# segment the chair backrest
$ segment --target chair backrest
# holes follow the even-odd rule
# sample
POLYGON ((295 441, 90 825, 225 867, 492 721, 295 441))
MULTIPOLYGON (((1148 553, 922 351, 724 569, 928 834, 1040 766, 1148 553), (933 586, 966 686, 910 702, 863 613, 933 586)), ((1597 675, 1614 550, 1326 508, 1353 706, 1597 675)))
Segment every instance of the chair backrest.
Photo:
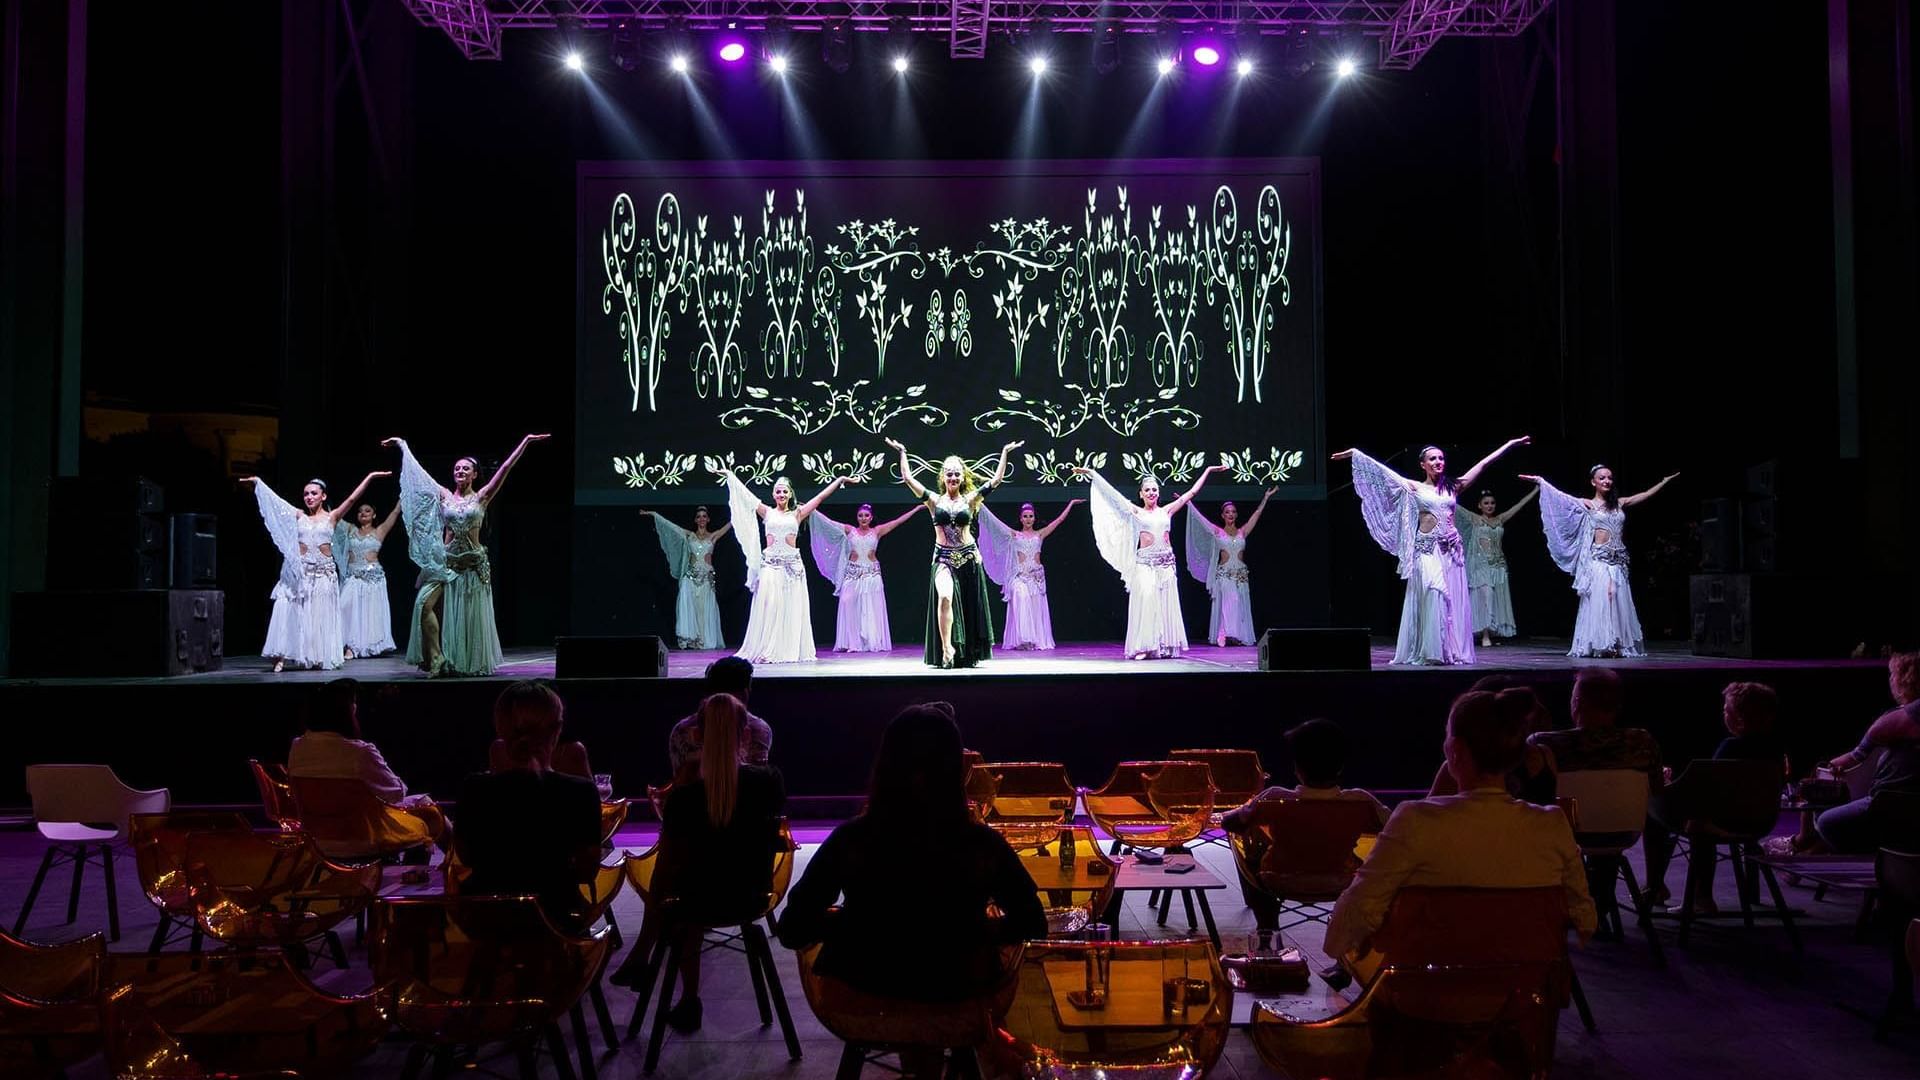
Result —
POLYGON ((982 1048, 999 1075, 1094 1076, 1099 1069, 1162 1077, 1211 1075, 1226 1044, 1234 997, 1210 941, 1192 941, 1136 942, 1030 942, 1022 947, 1017 964, 1017 1001, 1034 1005, 1007 1010, 997 1035, 982 1048), (1085 970, 1105 957, 1109 988, 1104 1009, 1092 1017, 1066 999, 1069 992, 1086 987, 1085 970), (1170 1014, 1163 1007, 1162 985, 1168 977, 1185 980, 1186 1004, 1170 1014), (1090 1020, 1098 1034, 1087 1031, 1090 1020))
POLYGON ((107 957, 105 934, 97 932, 72 941, 51 945, 29 942, 0 930, 0 993, 47 1002, 74 1001, 92 1001, 99 989, 101 973, 107 957))
POLYGON ((1867 797, 1878 773, 1880 764, 1888 751, 1886 747, 1874 747, 1868 755, 1853 768, 1839 776, 1847 786, 1849 800, 1855 800, 1867 797))
POLYGON ((601 802, 601 837, 603 843, 611 842, 612 837, 625 822, 630 810, 630 802, 627 798, 601 802))
POLYGON ((1097 921, 1108 905, 1114 891, 1118 867, 1103 851, 1091 828, 1083 826, 1066 827, 1068 835, 1064 842, 1073 844, 1074 860, 1069 866, 1059 861, 1062 840, 1061 829, 1056 829, 1044 847, 1034 846, 1017 849, 1021 862, 1035 882, 1048 925, 1048 937, 1065 936, 1083 929, 1087 924, 1097 921))
POLYGON ((204 831, 188 833, 186 840, 186 873, 195 917, 208 937, 244 947, 293 944, 313 939, 367 908, 379 892, 383 870, 380 862, 348 867, 327 861, 306 833, 204 831))
POLYGON ((1876 879, 1882 894, 1882 901, 1895 915, 1920 916, 1920 853, 1907 852, 1883 848, 1876 854, 1876 879))
POLYGON ((1546 962, 1565 958, 1568 918, 1563 887, 1555 885, 1529 888, 1419 887, 1399 889, 1382 925, 1372 938, 1372 948, 1385 956, 1385 963, 1402 967, 1426 965, 1479 965, 1546 962))
POLYGON ((1577 810, 1576 831, 1580 834, 1638 834, 1644 829, 1648 800, 1648 777, 1644 771, 1635 769, 1592 769, 1561 772, 1556 776, 1557 796, 1573 799, 1577 810))
POLYGON ((0 1077, 46 1077, 66 1075, 60 1070, 98 1054, 101 1042, 98 996, 107 957, 105 934, 97 932, 71 942, 50 946, 25 942, 0 930, 0 1077))
MULTIPOLYGON (((776 831, 773 843, 771 875, 764 909, 755 913, 749 921, 755 921, 778 908, 791 884, 798 844, 794 841, 788 819, 781 817, 775 819, 776 831)), ((660 844, 656 843, 644 851, 627 853, 622 864, 628 885, 648 907, 669 902, 674 898, 658 895, 654 888, 654 876, 659 864, 660 844)), ((727 913, 728 919, 742 913, 727 913)))
POLYGON ((26 766, 26 782, 36 821, 52 823, 76 823, 114 828, 116 842, 126 838, 130 815, 163 812, 170 808, 170 793, 166 788, 147 791, 130 788, 119 779, 110 766, 95 764, 43 764, 26 766))
POLYGON ((333 859, 370 859, 422 844, 430 839, 425 821, 381 800, 369 785, 360 779, 289 776, 301 829, 312 837, 322 853, 333 859))
POLYGON ((1012 981, 987 996, 951 1002, 920 1002, 886 997, 862 991, 843 981, 819 974, 815 965, 822 946, 814 945, 795 952, 802 992, 816 1018, 828 1032, 848 1043, 873 1048, 928 1047, 932 1048, 975 1047, 987 1041, 995 1031, 994 1016, 1006 1008, 999 999, 1012 990, 1012 981))
POLYGON ((1162 760, 1120 762, 1105 785, 1097 791, 1083 790, 1081 796, 1088 813, 1103 830, 1133 846, 1166 846, 1185 842, 1198 836, 1210 824, 1216 797, 1210 768, 1206 762, 1162 760))
POLYGON ((1345 889, 1361 862, 1354 851, 1361 835, 1378 832, 1381 823, 1374 802, 1350 799, 1272 799, 1253 804, 1243 833, 1235 837, 1235 856, 1245 876, 1276 896, 1296 900, 1334 899, 1345 889))
POLYGON ((606 958, 609 940, 606 928, 582 935, 569 934, 550 923, 534 896, 382 897, 371 909, 368 933, 369 961, 385 1012, 397 1026, 418 1038, 440 1043, 478 1044, 529 1037, 564 1014, 583 996, 606 958))
POLYGON ((168 915, 191 919, 194 910, 187 871, 187 840, 195 832, 224 831, 252 834, 252 824, 239 812, 178 811, 169 813, 137 814, 130 817, 129 834, 141 887, 152 904, 168 915))
POLYGON ((261 798, 263 810, 268 819, 284 829, 299 829, 298 812, 292 789, 288 782, 285 765, 261 762, 257 759, 249 759, 248 764, 261 798))
POLYGON ((1047 842, 1059 827, 1072 821, 1079 796, 1063 764, 1052 762, 1008 762, 976 764, 967 773, 967 793, 978 810, 977 819, 1001 831, 1015 847, 1031 847, 1047 842))
POLYGON ((1882 846, 1907 851, 1920 850, 1920 792, 1910 791, 1882 790, 1872 796, 1869 806, 1869 816, 1874 833, 1882 846))
POLYGON ((1711 830, 1732 839, 1755 840, 1770 833, 1779 819, 1783 777, 1780 762, 1760 760, 1711 760, 1695 759, 1675 780, 1675 787, 1685 790, 1689 804, 1694 810, 1693 818, 1711 830))
POLYGON ((1190 748, 1170 750, 1169 757, 1176 760, 1204 761, 1210 766, 1212 781, 1217 790, 1216 805, 1236 806, 1246 802, 1266 787, 1270 778, 1257 752, 1249 749, 1221 749, 1190 748))

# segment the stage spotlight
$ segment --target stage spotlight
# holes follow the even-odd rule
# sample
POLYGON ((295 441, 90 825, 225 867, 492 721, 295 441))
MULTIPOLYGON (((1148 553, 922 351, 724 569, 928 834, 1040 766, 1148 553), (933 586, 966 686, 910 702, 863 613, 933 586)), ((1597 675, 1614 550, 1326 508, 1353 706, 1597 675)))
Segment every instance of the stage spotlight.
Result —
POLYGON ((1198 64, 1204 67, 1211 67, 1217 65, 1222 59, 1222 51, 1218 45, 1211 43, 1202 43, 1195 46, 1190 52, 1192 59, 1198 64))
POLYGON ((904 74, 909 70, 910 64, 908 57, 904 55, 895 55, 891 62, 892 69, 897 73, 904 74))
POLYGON ((675 74, 684 74, 688 72, 690 64, 686 55, 682 53, 674 53, 669 60, 669 67, 675 74))
POLYGON ((850 67, 851 53, 851 26, 845 19, 828 22, 822 36, 822 61, 831 70, 838 74, 845 74, 850 67))
POLYGON ((1048 68, 1048 62, 1045 56, 1034 56, 1028 62, 1028 67, 1031 73, 1037 78, 1043 76, 1046 72, 1048 68))
POLYGON ((630 22, 622 21, 615 26, 610 37, 609 58, 618 69, 628 72, 636 71, 641 66, 641 36, 639 27, 630 22))
POLYGON ((774 53, 767 61, 770 69, 777 75, 784 75, 788 69, 788 60, 784 54, 774 53))
POLYGON ((722 37, 717 53, 719 59, 727 63, 737 63, 746 58, 747 48, 744 40, 735 36, 722 37))
POLYGON ((1253 60, 1243 58, 1237 62, 1236 69, 1238 75, 1243 78, 1252 75, 1255 69, 1253 60))
POLYGON ((1096 38, 1093 48, 1093 66, 1098 74, 1106 76, 1118 68, 1121 58, 1121 50, 1119 36, 1113 27, 1102 27, 1096 33, 1096 38))
POLYGON ((565 54, 563 63, 569 71, 580 72, 584 70, 584 59, 578 51, 570 51, 565 54))
POLYGON ((1177 65, 1173 57, 1163 56, 1156 62, 1156 69, 1158 74, 1163 77, 1172 73, 1177 65))
POLYGON ((1336 73, 1339 78, 1344 79, 1354 75, 1358 69, 1357 61, 1350 57, 1341 57, 1336 64, 1336 73))
POLYGON ((897 73, 905 73, 911 65, 910 59, 914 50, 911 20, 905 15, 895 15, 888 20, 888 29, 885 36, 886 55, 891 56, 890 67, 897 73))

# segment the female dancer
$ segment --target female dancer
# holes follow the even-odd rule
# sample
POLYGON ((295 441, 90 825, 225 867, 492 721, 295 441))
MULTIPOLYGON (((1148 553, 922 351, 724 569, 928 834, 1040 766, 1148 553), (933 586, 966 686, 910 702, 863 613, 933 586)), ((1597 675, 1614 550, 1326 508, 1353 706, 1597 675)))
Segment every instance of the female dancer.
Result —
POLYGON ((486 512, 513 467, 532 443, 550 438, 548 434, 527 434, 485 485, 475 489, 479 465, 477 458, 463 456, 453 464, 454 489, 441 488, 418 462, 403 437, 384 439, 382 446, 397 446, 402 453, 401 506, 412 558, 422 572, 412 614, 407 660, 430 674, 491 675, 503 661, 494 613, 489 555, 479 538, 486 512))
POLYGON ((736 654, 756 664, 811 661, 817 657, 810 620, 810 602, 798 542, 798 527, 828 496, 849 481, 847 476, 838 477, 811 500, 794 509, 792 484, 785 476, 777 479, 773 488, 774 506, 762 504, 737 477, 726 472, 732 527, 747 561, 746 585, 754 593, 744 642, 736 654), (758 518, 764 519, 766 537, 763 552, 758 518))
POLYGON ((1628 580, 1629 556, 1623 540, 1625 509, 1655 495, 1680 474, 1670 474, 1645 492, 1621 498, 1615 493, 1612 470, 1603 464, 1589 470, 1594 496, 1588 500, 1567 495, 1535 475, 1521 475, 1521 479, 1537 485, 1541 494, 1541 514, 1550 553, 1559 567, 1573 576, 1573 586, 1580 598, 1570 657, 1643 657, 1642 633, 1628 580))
POLYGON ((1474 659, 1470 604, 1466 582, 1464 549, 1455 518, 1457 489, 1471 484, 1489 464, 1514 447, 1529 444, 1531 438, 1524 436, 1508 441, 1456 480, 1445 473, 1445 453, 1433 445, 1420 451, 1423 481, 1408 480, 1355 448, 1333 454, 1333 461, 1352 459, 1354 482, 1368 532, 1383 549, 1397 557, 1399 574, 1407 583, 1393 664, 1470 664, 1474 659))
POLYGON ((982 507, 980 540, 983 568, 994 583, 1000 585, 1007 608, 1002 644, 1009 648, 1023 650, 1050 650, 1055 648, 1047 594, 1045 570, 1040 560, 1041 546, 1083 499, 1072 499, 1046 527, 1036 529, 1037 514, 1032 503, 1021 504, 1019 531, 1011 530, 989 510, 982 507))
POLYGON ((839 602, 836 621, 835 652, 891 652, 892 646, 884 587, 877 558, 878 541, 925 507, 923 503, 887 523, 874 526, 872 504, 861 504, 856 514, 856 524, 851 527, 829 519, 824 512, 816 512, 811 519, 810 540, 817 568, 834 586, 839 602))
POLYGON ((929 493, 914 477, 905 446, 889 437, 886 444, 900 452, 899 468, 903 484, 932 511, 935 544, 929 584, 925 663, 943 668, 970 667, 991 656, 993 641, 986 587, 972 525, 983 509, 985 492, 998 486, 1008 472, 1010 452, 1024 444, 1018 441, 1004 445, 995 474, 984 486, 977 486, 972 472, 961 458, 949 455, 941 464, 941 490, 937 495, 929 493))
POLYGON ((670 575, 679 582, 676 603, 676 644, 682 650, 724 649, 720 625, 720 616, 714 585, 713 552, 716 542, 732 528, 731 522, 709 533, 710 515, 707 507, 699 506, 694 513, 694 531, 687 531, 652 511, 641 509, 638 513, 653 520, 670 575))
POLYGON ((326 484, 317 478, 303 486, 304 512, 291 506, 255 477, 242 477, 240 483, 253 486, 261 516, 275 545, 284 557, 279 580, 271 593, 274 603, 262 656, 273 660, 276 674, 289 663, 297 667, 335 669, 343 664, 338 572, 334 557, 334 531, 347 507, 355 503, 374 479, 391 475, 387 472, 370 472, 338 509, 328 509, 326 484))
POLYGON ((369 502, 358 505, 355 526, 349 527, 343 522, 336 528, 333 548, 341 579, 339 606, 345 658, 380 656, 397 648, 391 634, 391 612, 384 569, 378 557, 382 546, 399 515, 399 503, 376 525, 376 510, 369 502))
POLYGON ((1257 639, 1251 612, 1248 569, 1244 560, 1245 545, 1272 495, 1278 490, 1270 487, 1243 527, 1237 524, 1237 505, 1230 501, 1222 503, 1222 526, 1213 526, 1197 507, 1189 510, 1187 534, 1187 561, 1190 574, 1205 584, 1212 599, 1207 638, 1222 648, 1228 644, 1253 645, 1257 639))
POLYGON ((1457 523, 1466 541, 1468 553, 1468 580, 1471 599, 1472 625, 1482 647, 1493 647, 1495 636, 1511 638, 1517 634, 1513 613, 1509 575, 1503 548, 1504 527, 1507 522, 1538 494, 1536 488, 1505 512, 1497 512, 1497 500, 1491 491, 1483 491, 1476 502, 1477 512, 1457 511, 1457 523))
POLYGON ((1091 478, 1093 497, 1090 504, 1097 547, 1104 559, 1122 575, 1129 595, 1125 653, 1130 659, 1166 658, 1180 655, 1189 646, 1177 591, 1177 574, 1171 544, 1171 517, 1197 495, 1211 474, 1228 468, 1217 464, 1203 471, 1191 489, 1164 507, 1160 505, 1158 479, 1148 474, 1140 487, 1141 506, 1136 506, 1090 468, 1074 467, 1074 474, 1091 478))

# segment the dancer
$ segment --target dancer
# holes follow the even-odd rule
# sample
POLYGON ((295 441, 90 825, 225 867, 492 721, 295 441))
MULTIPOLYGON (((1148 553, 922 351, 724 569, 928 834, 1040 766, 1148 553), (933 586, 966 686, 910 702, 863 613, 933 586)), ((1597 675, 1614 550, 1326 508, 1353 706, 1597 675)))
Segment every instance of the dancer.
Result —
POLYGON ((1446 454, 1436 446, 1424 447, 1419 456, 1424 480, 1410 481, 1355 448, 1331 455, 1335 461, 1351 459, 1355 486, 1366 526, 1375 542, 1398 559, 1398 573, 1407 583, 1393 664, 1468 664, 1474 659, 1470 601, 1466 581, 1464 549, 1455 518, 1457 489, 1471 485, 1488 465, 1515 447, 1531 444, 1528 436, 1510 440, 1456 479, 1445 474, 1446 454))
POLYGON ((328 509, 326 484, 317 478, 306 483, 302 493, 304 511, 295 508, 254 477, 242 477, 240 482, 253 487, 259 509, 272 541, 284 557, 278 582, 271 593, 274 603, 262 656, 274 661, 273 671, 279 673, 286 667, 337 669, 343 664, 338 571, 333 549, 335 530, 347 507, 355 503, 374 479, 392 474, 378 471, 368 474, 339 508, 328 509))
POLYGON ((1171 545, 1171 517, 1196 496, 1212 473, 1225 470, 1227 465, 1214 465, 1204 470, 1191 488, 1166 506, 1159 505, 1158 479, 1149 473, 1142 482, 1139 494, 1142 504, 1136 507, 1095 471, 1075 466, 1073 474, 1087 476, 1093 485, 1090 509, 1097 546, 1103 558, 1121 574, 1129 595, 1125 653, 1131 659, 1168 658, 1182 655, 1188 644, 1177 588, 1177 573, 1171 545))
POLYGON ((454 489, 447 490, 432 479, 401 436, 384 440, 382 446, 397 446, 402 453, 401 504, 412 559, 422 571, 413 609, 407 659, 431 675, 491 675, 503 661, 494 612, 489 554, 479 539, 487 510, 514 466, 532 443, 551 438, 548 434, 527 434, 490 479, 476 490, 480 462, 472 456, 458 458, 453 467, 454 489))
POLYGON ((1505 512, 1497 512, 1497 500, 1491 491, 1482 491, 1476 502, 1477 512, 1457 511, 1457 524, 1465 538, 1468 554, 1468 579, 1474 632, 1479 635, 1479 644, 1484 647, 1494 646, 1494 637, 1513 638, 1517 633, 1513 612, 1508 568, 1503 549, 1504 528, 1507 522, 1539 493, 1535 488, 1505 512))
POLYGON ((914 477, 905 446, 891 437, 886 444, 900 452, 899 470, 903 484, 932 511, 935 543, 929 583, 925 659, 928 666, 969 668, 990 657, 993 641, 986 587, 972 525, 983 509, 985 492, 998 486, 1008 472, 1010 453, 1024 442, 1012 442, 1003 446, 995 474, 984 486, 977 486, 972 471, 959 456, 949 456, 940 463, 941 489, 937 495, 929 493, 914 477))
POLYGON ((877 558, 877 542, 926 506, 921 504, 885 524, 874 526, 872 504, 862 504, 856 513, 855 526, 843 525, 817 510, 811 519, 810 540, 817 568, 834 586, 839 602, 836 620, 835 652, 891 652, 892 646, 884 586, 877 558))
POLYGON ((1187 534, 1187 562, 1190 574, 1205 584, 1211 597, 1208 638, 1218 646, 1256 644, 1256 632, 1251 612, 1248 569, 1244 559, 1246 543, 1272 495, 1278 490, 1270 487, 1243 527, 1237 524, 1237 505, 1229 500, 1221 505, 1222 524, 1214 527, 1197 507, 1189 510, 1187 534))
POLYGON ((1629 583, 1629 555, 1623 539, 1626 508, 1651 498, 1680 474, 1670 474, 1645 492, 1625 497, 1615 494, 1612 469, 1598 464, 1589 471, 1594 496, 1582 499, 1563 493, 1538 476, 1522 474, 1519 479, 1538 485, 1541 496, 1541 515, 1550 553, 1558 566, 1573 576, 1573 586, 1580 598, 1569 657, 1644 657, 1642 634, 1629 583))
POLYGON ((707 650, 724 648, 714 583, 713 552, 717 541, 732 528, 731 522, 709 533, 710 515, 708 507, 700 506, 694 511, 694 528, 691 533, 651 510, 641 509, 638 513, 653 521, 670 574, 678 583, 676 606, 676 644, 681 650, 707 650))
POLYGON ((988 509, 982 507, 980 541, 983 567, 993 583, 1000 585, 1007 608, 1002 645, 1016 650, 1050 650, 1055 648, 1048 601, 1045 570, 1040 558, 1042 544, 1068 516, 1074 506, 1086 500, 1077 498, 1069 501, 1057 517, 1044 527, 1036 529, 1037 514, 1032 503, 1021 504, 1018 531, 1011 529, 988 509))
POLYGON ((386 576, 378 555, 399 514, 399 502, 376 526, 376 510, 369 502, 358 505, 354 526, 341 522, 335 530, 333 551, 340 576, 339 611, 346 660, 382 655, 398 648, 391 634, 391 615, 386 576))
POLYGON ((776 479, 773 489, 774 506, 762 504, 734 474, 726 472, 731 523, 747 563, 746 585, 753 594, 749 622, 741 648, 734 654, 757 664, 811 661, 817 658, 810 617, 809 595, 798 543, 799 524, 814 512, 823 500, 850 480, 847 476, 838 477, 809 501, 793 509, 793 486, 785 476, 776 479), (765 545, 763 551, 758 518, 765 521, 765 545))

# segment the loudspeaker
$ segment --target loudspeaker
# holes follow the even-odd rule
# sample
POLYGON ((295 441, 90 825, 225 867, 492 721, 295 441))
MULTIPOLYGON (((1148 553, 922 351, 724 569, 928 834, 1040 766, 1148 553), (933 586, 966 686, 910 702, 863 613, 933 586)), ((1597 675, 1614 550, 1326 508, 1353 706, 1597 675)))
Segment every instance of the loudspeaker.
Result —
POLYGON ((77 591, 15 594, 13 610, 13 673, 20 677, 165 676, 219 670, 223 664, 224 594, 217 590, 154 590, 77 591))
POLYGON ((1259 670, 1371 670, 1371 654, 1368 628, 1276 628, 1266 630, 1258 641, 1259 670))
POLYGON ((1838 633, 1844 636, 1852 620, 1839 613, 1835 605, 1844 605, 1848 592, 1835 579, 1795 575, 1741 573, 1737 574, 1695 574, 1690 579, 1690 605, 1693 655, 1753 658, 1835 655, 1847 642, 1821 639, 1838 633))
POLYGON ((122 513, 158 514, 164 511, 164 493, 162 487, 142 477, 107 479, 88 477, 58 477, 53 480, 49 494, 49 514, 54 517, 122 513))
POLYGON ((668 650, 658 636, 574 636, 556 638, 556 678, 664 678, 667 674, 668 650))
POLYGON ((171 566, 170 587, 177 589, 211 587, 217 584, 217 519, 214 514, 172 514, 169 519, 171 539, 171 566))
POLYGON ((1742 519, 1738 502, 1727 497, 1703 500, 1698 533, 1700 545, 1700 569, 1704 572, 1734 572, 1742 567, 1742 519))
POLYGON ((163 542, 156 548, 144 550, 101 542, 98 534, 64 535, 56 529, 51 535, 48 565, 48 587, 61 590, 164 590, 169 586, 170 566, 164 531, 159 532, 163 542))

